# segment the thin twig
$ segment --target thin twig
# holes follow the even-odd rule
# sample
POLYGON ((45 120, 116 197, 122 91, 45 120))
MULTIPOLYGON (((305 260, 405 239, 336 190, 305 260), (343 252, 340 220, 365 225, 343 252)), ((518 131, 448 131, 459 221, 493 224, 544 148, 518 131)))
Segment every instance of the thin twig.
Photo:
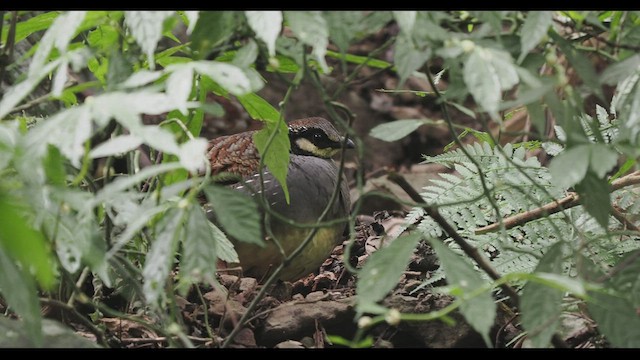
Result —
MULTIPOLYGON (((402 188, 415 202, 420 203, 425 211, 445 232, 451 238, 459 245, 466 255, 473 259, 483 271, 487 273, 493 280, 497 280, 502 277, 481 254, 477 249, 461 237, 457 232, 439 212, 436 207, 428 206, 420 195, 406 180, 402 175, 394 172, 388 175, 388 179, 402 188)), ((516 307, 519 301, 519 296, 515 290, 507 284, 502 284, 501 287, 510 298, 510 305, 516 307)))
MULTIPOLYGON (((572 192, 563 198, 544 205, 538 208, 502 219, 502 223, 505 230, 507 230, 526 223, 576 206, 581 204, 581 197, 576 193, 572 192)), ((611 185, 612 192, 622 188, 640 183, 640 172, 635 172, 615 180, 611 185)), ((475 232, 476 235, 485 234, 500 229, 500 223, 495 223, 490 225, 476 229, 475 232)))

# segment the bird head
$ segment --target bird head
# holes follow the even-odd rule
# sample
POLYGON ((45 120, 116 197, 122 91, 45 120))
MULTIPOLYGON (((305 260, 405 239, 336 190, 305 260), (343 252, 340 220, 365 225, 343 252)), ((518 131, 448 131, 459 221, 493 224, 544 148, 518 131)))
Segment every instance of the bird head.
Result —
MULTIPOLYGON (((289 123, 289 135, 291 143, 291 152, 298 155, 316 156, 322 158, 330 158, 340 151, 344 138, 328 120, 320 117, 313 117, 297 120, 289 123)), ((347 148, 355 148, 355 143, 349 138, 344 146, 347 148)))

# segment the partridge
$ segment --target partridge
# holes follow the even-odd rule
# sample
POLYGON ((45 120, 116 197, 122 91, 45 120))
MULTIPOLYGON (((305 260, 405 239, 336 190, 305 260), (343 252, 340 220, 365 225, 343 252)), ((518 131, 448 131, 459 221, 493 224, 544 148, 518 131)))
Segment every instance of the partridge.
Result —
MULTIPOLYGON (((337 198, 330 208, 324 220, 328 221, 347 217, 350 209, 349 189, 343 175, 339 174, 338 168, 332 158, 341 148, 344 139, 336 129, 328 120, 318 117, 311 117, 290 122, 288 126, 291 145, 290 162, 286 180, 291 202, 287 204, 282 187, 267 168, 263 166, 264 196, 271 209, 287 218, 299 223, 315 223, 328 203, 339 176, 343 176, 337 198)), ((256 197, 260 190, 260 180, 258 172, 260 157, 253 141, 254 130, 216 138, 210 141, 207 154, 213 174, 230 173, 243 180, 228 186, 256 197)), ((318 269, 341 239, 346 224, 343 222, 320 228, 305 249, 280 273, 279 279, 287 281, 294 281, 318 269)), ((266 243, 264 247, 249 243, 232 240, 244 274, 260 279, 280 265, 283 259, 280 251, 272 239, 266 238, 266 243)), ((271 217, 271 230, 275 238, 279 241, 287 255, 291 254, 301 243, 312 229, 292 226, 271 217)), ((354 142, 347 139, 346 148, 354 148, 354 142)))

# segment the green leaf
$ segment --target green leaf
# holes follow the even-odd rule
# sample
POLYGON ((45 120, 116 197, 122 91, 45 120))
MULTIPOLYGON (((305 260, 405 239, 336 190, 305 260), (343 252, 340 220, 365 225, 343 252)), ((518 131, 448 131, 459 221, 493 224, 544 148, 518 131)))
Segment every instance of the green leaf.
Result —
POLYGON ((183 115, 187 115, 187 102, 192 91, 194 74, 193 73, 193 68, 189 66, 183 66, 177 65, 174 67, 166 70, 175 69, 167 79, 165 87, 167 96, 173 99, 177 102, 177 108, 183 115))
POLYGON ((54 46, 63 55, 66 51, 69 43, 75 34, 76 28, 82 23, 87 11, 71 11, 58 16, 39 42, 39 46, 34 55, 29 68, 28 76, 33 77, 40 73, 44 67, 47 60, 54 46))
POLYGON ((329 33, 327 28, 327 24, 320 11, 285 11, 284 15, 293 33, 304 43, 313 47, 312 53, 320 65, 323 72, 328 74, 329 70, 325 58, 328 42, 328 37, 329 33))
MULTIPOLYGON (((7 303, 22 319, 32 342, 29 346, 41 346, 43 339, 41 326, 42 320, 40 312, 40 305, 38 300, 36 287, 31 277, 17 267, 5 251, 0 245, 0 291, 7 303)), ((11 333, 5 333, 5 337, 11 333)))
POLYGON ((46 158, 43 158, 43 166, 47 178, 51 184, 59 186, 65 186, 66 174, 64 167, 63 158, 58 149, 52 145, 48 145, 46 158))
POLYGON ((269 56, 274 57, 276 54, 275 47, 276 41, 281 31, 283 17, 281 11, 245 11, 245 15, 247 19, 247 22, 256 35, 256 37, 264 41, 267 46, 269 56))
POLYGON ((600 82, 604 84, 615 85, 622 81, 626 78, 634 74, 640 66, 640 54, 636 54, 631 56, 624 60, 609 66, 604 70, 600 77, 600 82))
POLYGON ((377 138, 384 141, 391 142, 401 139, 425 124, 424 120, 416 119, 409 119, 405 120, 398 120, 381 124, 371 129, 370 136, 377 138))
POLYGON ((258 95, 254 93, 251 93, 237 97, 239 101, 244 108, 252 119, 266 121, 266 122, 275 123, 279 121, 280 115, 279 111, 272 106, 268 102, 258 95))
POLYGON ((183 294, 188 290, 188 285, 197 282, 201 282, 212 283, 216 281, 217 243, 216 235, 213 231, 207 218, 201 207, 193 203, 190 207, 188 217, 186 221, 185 232, 183 239, 183 254, 180 265, 180 282, 179 286, 184 289, 183 294))
POLYGON ((403 32, 410 35, 413 31, 413 29, 416 19, 416 11, 392 11, 393 16, 401 30, 403 32))
POLYGON ((608 226, 609 216, 611 212, 611 205, 609 193, 610 189, 608 181, 599 177, 591 171, 588 171, 585 177, 580 183, 576 185, 576 189, 582 200, 582 204, 587 212, 596 219, 596 220, 605 230, 608 226))
POLYGON ((58 59, 48 63, 36 74, 27 78, 21 82, 7 89, 0 100, 0 119, 3 119, 6 115, 10 113, 12 109, 34 89, 40 82, 43 78, 60 65, 63 59, 58 59))
POLYGON ((502 51, 490 49, 486 49, 476 45, 464 65, 463 74, 464 81, 477 103, 481 105, 490 115, 497 118, 497 113, 502 96, 502 90, 508 90, 518 83, 518 76, 512 63, 512 60, 508 53, 502 51))
POLYGON ((640 318, 637 313, 637 308, 626 299, 621 296, 609 294, 602 292, 589 292, 590 299, 587 305, 589 311, 593 318, 598 323, 598 329, 607 339, 613 347, 624 348, 636 348, 640 347, 640 318))
POLYGON ((438 239, 429 240, 429 242, 436 252, 445 271, 448 284, 459 287, 463 292, 461 296, 465 301, 461 304, 460 309, 465 318, 476 331, 481 334, 487 345, 491 344, 489 337, 489 332, 494 323, 496 314, 496 306, 490 292, 484 292, 474 297, 469 298, 469 294, 483 287, 486 283, 480 275, 466 259, 456 254, 438 239))
POLYGON ((253 139, 260 156, 264 158, 264 164, 278 181, 283 189, 287 203, 289 203, 289 194, 286 180, 287 176, 290 157, 290 150, 291 144, 289 139, 287 126, 284 121, 272 122, 267 121, 264 128, 254 134, 253 139), (269 139, 274 132, 275 136, 268 150, 266 147, 269 139))
MULTIPOLYGON (((368 57, 364 56, 360 56, 351 54, 341 54, 327 49, 327 56, 332 57, 338 59, 343 59, 349 63, 360 64, 366 63, 366 65, 374 68, 381 69, 391 68, 392 64, 386 61, 368 57)), ((291 72, 296 72, 295 70, 291 72)))
MULTIPOLYGON (((557 328, 560 322, 560 315, 562 311, 562 301, 564 292, 554 288, 535 282, 530 281, 524 286, 520 303, 521 317, 523 326, 527 331, 533 347, 537 348, 548 347, 551 339, 557 328)), ((541 272, 558 274, 562 273, 563 245, 560 241, 549 248, 537 266, 535 272, 537 273, 541 272)))
POLYGON ((607 285, 616 290, 619 294, 623 294, 631 303, 636 308, 640 307, 640 250, 635 250, 620 258, 616 266, 619 268, 613 277, 609 281, 607 285))
POLYGON ((535 102, 527 105, 526 104, 526 108, 532 123, 539 134, 543 134, 546 128, 547 120, 544 113, 544 109, 540 102, 535 102))
POLYGON ((420 68, 431 56, 431 48, 426 47, 423 51, 416 48, 414 43, 408 35, 400 35, 397 39, 395 46, 394 60, 400 80, 398 87, 401 87, 409 76, 416 70, 420 68))
POLYGON ((260 88, 251 87, 253 86, 249 78, 242 69, 234 65, 226 63, 210 61, 201 61, 199 62, 189 63, 198 72, 208 76, 230 93, 237 96, 244 95, 253 91, 258 91, 260 88))
POLYGON ((164 20, 173 15, 174 11, 125 11, 125 23, 138 44, 147 56, 149 67, 153 71, 155 67, 154 54, 158 42, 162 37, 164 20))
POLYGON ((156 227, 155 238, 147 255, 142 273, 144 279, 143 290, 147 303, 154 306, 158 306, 158 301, 165 292, 165 284, 173 264, 177 238, 183 227, 184 215, 184 210, 173 208, 161 219, 156 227))
POLYGON ((230 37, 236 28, 236 11, 201 11, 197 22, 191 35, 192 47, 196 53, 196 59, 202 59, 207 57, 212 50, 230 37))
POLYGON ((129 135, 121 135, 110 139, 102 143, 91 150, 89 154, 89 158, 98 158, 111 156, 116 155, 120 155, 133 150, 139 147, 142 143, 142 139, 138 136, 127 134, 129 135))
MULTIPOLYGON (((62 348, 66 349, 73 348, 83 349, 92 348, 99 348, 95 341, 90 340, 85 337, 74 332, 68 327, 57 321, 48 319, 43 319, 41 329, 38 329, 39 336, 43 336, 42 342, 36 345, 46 349, 55 348, 62 348)), ((0 317, 0 334, 4 334, 0 339, 0 348, 30 348, 34 346, 32 331, 29 328, 25 329, 24 321, 11 319, 4 317, 0 317)))
POLYGON ((384 298, 390 290, 396 286, 402 274, 405 270, 410 260, 411 255, 421 238, 421 235, 417 233, 407 235, 403 235, 395 239, 387 246, 371 254, 367 261, 359 273, 356 290, 358 306, 359 311, 369 304, 373 305, 384 298))
POLYGON ((580 145, 562 151, 561 153, 552 160, 549 166, 549 170, 556 185, 561 188, 566 189, 580 182, 585 176, 589 167, 590 157, 589 145, 580 145))
MULTIPOLYGON (((11 202, 10 199, 3 194, 0 198, 0 236, 0 252, 5 252, 12 258, 20 262, 23 268, 27 268, 32 269, 39 283, 42 287, 47 289, 51 287, 55 280, 50 254, 50 249, 42 233, 32 228, 25 218, 20 212, 18 207, 11 202)), ((9 289, 1 285, 0 288, 9 289)), ((8 287, 13 290, 14 287, 8 287)))
POLYGON ((256 43, 253 39, 250 39, 244 46, 237 51, 233 59, 232 63, 237 66, 241 68, 248 68, 256 61, 258 54, 258 47, 256 43))
MULTIPOLYGON (((362 20, 364 16, 363 11, 325 11, 323 14, 327 22, 329 30, 329 36, 332 41, 338 48, 341 54, 345 54, 352 39, 358 35, 362 26, 362 20)), ((329 55, 330 51, 327 51, 327 55, 329 55)))
POLYGON ((604 178, 606 174, 614 168, 617 164, 618 154, 615 150, 608 146, 603 144, 591 144, 590 147, 590 169, 595 172, 598 178, 604 178))
POLYGON ((210 185, 203 188, 209 202, 214 210, 216 219, 229 236, 240 241, 262 245, 264 244, 261 229, 261 216, 257 204, 251 196, 229 188, 215 185, 210 185))
MULTIPOLYGON (((18 22, 15 29, 15 43, 18 43, 30 35, 42 30, 49 29, 54 21, 61 13, 57 11, 50 11, 40 14, 39 14, 24 21, 18 22)), ((2 43, 6 45, 9 26, 4 26, 2 29, 2 43)))
POLYGON ((529 11, 522 27, 521 32, 521 54, 516 62, 520 63, 537 44, 543 39, 547 32, 553 21, 553 13, 550 11, 529 11))

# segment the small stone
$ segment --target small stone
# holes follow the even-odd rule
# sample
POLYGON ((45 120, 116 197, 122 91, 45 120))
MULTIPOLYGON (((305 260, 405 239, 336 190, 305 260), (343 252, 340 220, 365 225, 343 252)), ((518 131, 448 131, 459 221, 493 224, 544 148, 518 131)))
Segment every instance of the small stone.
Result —
POLYGON ((287 349, 304 349, 304 347, 302 343, 297 341, 292 340, 288 340, 277 344, 274 348, 287 349))

